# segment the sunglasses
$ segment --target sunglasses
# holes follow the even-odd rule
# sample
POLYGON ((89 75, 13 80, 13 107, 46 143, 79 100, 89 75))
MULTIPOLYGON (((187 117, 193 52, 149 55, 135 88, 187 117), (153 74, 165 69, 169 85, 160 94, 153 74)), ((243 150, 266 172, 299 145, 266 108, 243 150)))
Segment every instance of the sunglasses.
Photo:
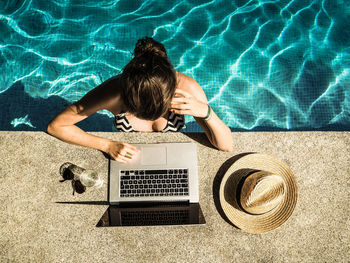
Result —
POLYGON ((60 182, 63 182, 67 180, 72 180, 71 185, 72 183, 73 192, 73 196, 75 193, 81 194, 85 192, 86 191, 86 187, 79 181, 81 180, 74 180, 74 175, 70 169, 68 168, 70 167, 62 167, 60 170, 61 175, 63 179, 60 180, 60 182))

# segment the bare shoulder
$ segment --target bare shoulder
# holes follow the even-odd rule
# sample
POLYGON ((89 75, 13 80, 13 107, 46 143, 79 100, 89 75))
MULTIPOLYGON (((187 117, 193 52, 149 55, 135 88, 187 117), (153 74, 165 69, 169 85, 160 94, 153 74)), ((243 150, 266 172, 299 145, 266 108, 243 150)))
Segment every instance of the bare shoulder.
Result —
POLYGON ((207 102, 207 99, 205 94, 203 90, 196 80, 189 76, 185 74, 178 72, 177 71, 178 83, 178 88, 187 92, 191 94, 191 95, 195 97, 199 100, 205 102, 207 102))
MULTIPOLYGON (((109 79, 105 81, 98 86, 91 90, 77 102, 75 104, 77 107, 78 111, 83 112, 87 112, 89 113, 104 109, 111 110, 112 107, 116 105, 121 105, 120 91, 121 89, 118 78, 117 76, 109 79)), ((113 111, 116 111, 115 107, 113 111)))

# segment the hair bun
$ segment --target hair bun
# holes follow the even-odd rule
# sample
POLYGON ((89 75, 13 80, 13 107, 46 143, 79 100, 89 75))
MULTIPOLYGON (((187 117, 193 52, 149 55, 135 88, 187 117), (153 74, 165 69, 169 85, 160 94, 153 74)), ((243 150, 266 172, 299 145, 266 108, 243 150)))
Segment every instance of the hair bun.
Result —
POLYGON ((138 57, 146 53, 151 53, 152 55, 156 55, 167 58, 167 54, 164 45, 154 40, 153 38, 149 37, 145 37, 143 38, 138 40, 135 46, 134 52, 134 56, 137 57, 138 57))

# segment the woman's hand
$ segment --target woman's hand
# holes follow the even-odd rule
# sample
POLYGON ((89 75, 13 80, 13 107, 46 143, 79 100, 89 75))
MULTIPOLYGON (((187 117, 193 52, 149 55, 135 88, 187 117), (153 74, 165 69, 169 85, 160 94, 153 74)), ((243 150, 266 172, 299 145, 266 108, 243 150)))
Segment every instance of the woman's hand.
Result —
POLYGON ((208 104, 201 101, 200 101, 187 92, 179 89, 178 88, 175 92, 175 96, 172 101, 171 103, 170 110, 175 113, 178 114, 185 115, 183 114, 191 115, 194 117, 198 117, 203 118, 207 115, 208 111, 208 104))
POLYGON ((131 160, 134 155, 140 151, 139 149, 132 145, 127 143, 122 142, 110 141, 108 148, 106 152, 115 160, 122 163, 126 163, 131 160))

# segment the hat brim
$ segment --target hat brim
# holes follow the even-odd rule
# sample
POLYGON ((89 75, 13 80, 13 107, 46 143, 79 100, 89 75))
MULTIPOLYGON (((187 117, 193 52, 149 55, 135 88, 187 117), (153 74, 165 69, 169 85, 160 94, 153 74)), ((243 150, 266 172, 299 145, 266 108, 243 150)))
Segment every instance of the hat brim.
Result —
POLYGON ((291 215, 296 205, 297 199, 297 186, 295 178, 289 167, 281 161, 272 156, 263 154, 253 153, 244 156, 234 162, 225 173, 220 184, 219 197, 221 207, 227 218, 236 226, 244 231, 251 233, 262 233, 270 231, 282 225, 291 215), (239 180, 242 175, 240 171, 247 169, 254 170, 262 170, 276 174, 282 177, 286 186, 284 196, 280 204, 269 212, 263 214, 257 215, 250 214, 246 212, 237 205, 233 204, 232 200, 228 200, 227 189, 227 185, 239 180))

